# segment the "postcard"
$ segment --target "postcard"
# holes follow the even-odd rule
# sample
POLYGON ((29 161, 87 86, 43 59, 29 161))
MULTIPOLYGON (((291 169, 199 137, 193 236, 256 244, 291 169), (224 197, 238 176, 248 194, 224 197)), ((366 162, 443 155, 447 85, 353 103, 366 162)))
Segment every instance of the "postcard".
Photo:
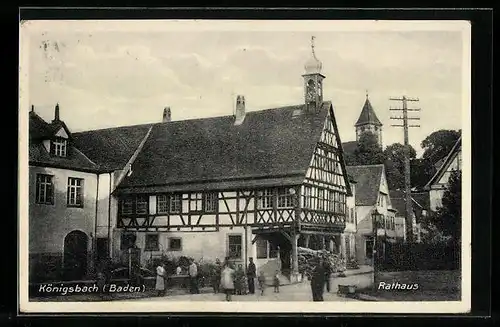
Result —
POLYGON ((29 20, 20 22, 19 195, 19 310, 24 313, 204 312, 349 313, 461 313, 470 311, 471 285, 471 118, 470 25, 467 21, 143 20, 29 20))

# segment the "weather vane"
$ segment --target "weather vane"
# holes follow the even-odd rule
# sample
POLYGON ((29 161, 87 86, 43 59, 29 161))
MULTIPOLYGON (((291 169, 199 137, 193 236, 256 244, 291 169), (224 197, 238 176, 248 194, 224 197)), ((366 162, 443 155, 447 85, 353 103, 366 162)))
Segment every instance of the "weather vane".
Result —
POLYGON ((315 57, 314 45, 314 42, 315 36, 312 36, 311 39, 311 43, 312 53, 315 57))

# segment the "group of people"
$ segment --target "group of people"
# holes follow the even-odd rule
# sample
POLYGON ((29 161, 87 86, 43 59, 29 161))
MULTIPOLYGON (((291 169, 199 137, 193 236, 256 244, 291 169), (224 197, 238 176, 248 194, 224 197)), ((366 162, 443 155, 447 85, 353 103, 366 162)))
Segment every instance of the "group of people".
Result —
MULTIPOLYGON (((232 296, 233 294, 242 295, 249 294, 255 294, 255 279, 257 278, 257 281, 261 295, 263 295, 266 287, 266 278, 264 273, 262 270, 257 277, 257 273, 256 268, 253 258, 249 258, 249 265, 248 263, 246 275, 241 264, 239 264, 237 269, 234 269, 232 264, 227 257, 223 264, 217 258, 214 270, 212 274, 212 283, 215 294, 222 292, 226 295, 226 301, 231 301, 232 296)), ((279 281, 277 273, 274 279, 275 291, 279 291, 279 281)))
MULTIPOLYGON (((226 258, 223 264, 217 258, 212 275, 212 284, 215 295, 221 292, 225 294, 226 301, 231 301, 232 294, 241 295, 250 294, 255 294, 255 279, 257 279, 260 295, 264 295, 266 287, 266 276, 262 270, 257 277, 256 265, 250 257, 246 273, 246 275, 241 264, 235 270, 229 258, 226 258)), ((323 295, 326 284, 326 291, 330 293, 330 280, 331 270, 329 265, 320 257, 314 268, 308 277, 310 281, 313 301, 323 301, 323 295)), ((199 294, 198 277, 198 267, 192 258, 188 270, 190 294, 199 294)), ((165 284, 166 272, 165 265, 161 265, 157 267, 157 275, 155 288, 158 292, 158 296, 165 295, 166 286, 165 284)), ((280 286, 279 271, 276 271, 273 280, 274 292, 279 294, 280 286)), ((179 268, 177 271, 179 275, 179 268)))
MULTIPOLYGON (((189 288, 191 294, 200 294, 199 287, 198 272, 198 268, 194 260, 195 259, 191 259, 188 268, 189 288)), ((166 291, 165 281, 167 277, 165 264, 160 264, 156 269, 156 281, 155 288, 158 293, 158 296, 164 296, 166 291)), ((183 269, 179 266, 176 270, 176 274, 180 275, 183 269)))

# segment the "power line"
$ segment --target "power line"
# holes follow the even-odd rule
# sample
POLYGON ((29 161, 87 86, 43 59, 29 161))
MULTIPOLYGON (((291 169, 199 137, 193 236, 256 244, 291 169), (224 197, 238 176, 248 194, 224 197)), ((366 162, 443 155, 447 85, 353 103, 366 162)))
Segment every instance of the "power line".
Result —
POLYGON ((415 108, 409 109, 407 106, 407 102, 418 102, 419 98, 411 98, 404 96, 400 97, 392 97, 388 100, 402 102, 402 108, 389 108, 390 111, 402 111, 403 115, 399 116, 390 117, 390 119, 402 121, 402 124, 391 125, 394 127, 402 127, 404 132, 404 143, 405 147, 404 156, 404 162, 405 170, 404 174, 405 178, 405 203, 406 239, 408 243, 413 243, 414 239, 413 229, 412 208, 411 196, 410 163, 409 138, 408 134, 409 128, 416 127, 420 127, 420 125, 409 125, 408 120, 420 120, 420 117, 408 117, 408 111, 420 111, 420 108, 415 108))

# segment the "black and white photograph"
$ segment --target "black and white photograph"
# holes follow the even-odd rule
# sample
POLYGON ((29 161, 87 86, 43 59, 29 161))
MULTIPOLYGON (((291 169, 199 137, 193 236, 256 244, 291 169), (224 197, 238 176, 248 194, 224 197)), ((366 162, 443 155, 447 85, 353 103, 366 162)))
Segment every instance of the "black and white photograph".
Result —
POLYGON ((108 20, 31 20, 20 22, 19 194, 20 311, 25 312, 303 312, 463 313, 470 310, 471 228, 470 23, 463 21, 396 21, 108 20))

